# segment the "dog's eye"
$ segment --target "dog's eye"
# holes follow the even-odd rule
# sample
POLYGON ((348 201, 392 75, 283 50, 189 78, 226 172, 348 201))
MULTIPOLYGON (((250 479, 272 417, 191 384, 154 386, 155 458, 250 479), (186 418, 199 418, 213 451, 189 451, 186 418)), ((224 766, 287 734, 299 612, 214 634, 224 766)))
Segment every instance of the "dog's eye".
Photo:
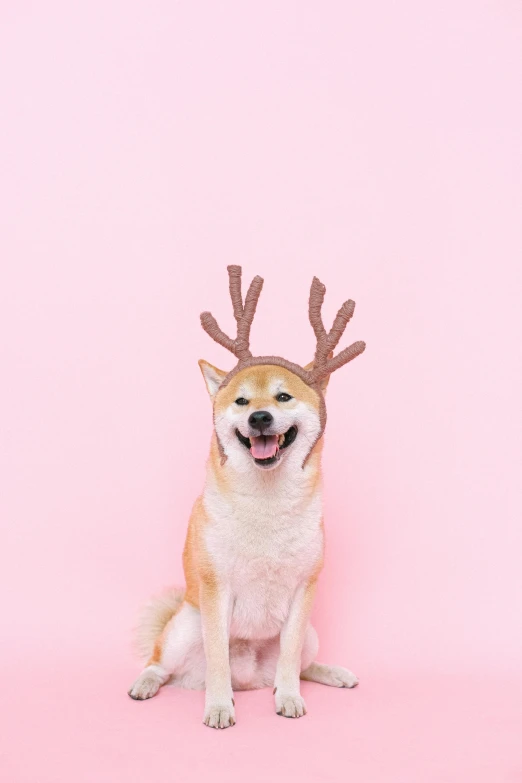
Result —
POLYGON ((236 398, 235 403, 238 405, 248 405, 248 400, 247 400, 243 397, 241 397, 237 399, 236 398))
POLYGON ((276 400, 279 402, 286 402, 293 398, 290 395, 286 393, 281 393, 277 395, 276 400))

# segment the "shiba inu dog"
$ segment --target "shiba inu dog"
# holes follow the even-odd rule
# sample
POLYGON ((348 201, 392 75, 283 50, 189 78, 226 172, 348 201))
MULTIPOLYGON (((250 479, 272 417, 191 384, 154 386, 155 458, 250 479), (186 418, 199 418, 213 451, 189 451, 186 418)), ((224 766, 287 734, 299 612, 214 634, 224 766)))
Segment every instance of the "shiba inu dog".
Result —
POLYGON ((315 662, 319 639, 309 620, 316 584, 323 562, 323 522, 321 488, 321 456, 326 416, 324 392, 331 373, 364 351, 365 343, 357 342, 334 357, 333 353, 355 308, 351 299, 340 308, 331 330, 327 333, 320 314, 326 288, 315 277, 310 291, 309 316, 318 342, 313 362, 305 368, 278 357, 253 357, 249 349, 250 330, 263 281, 255 277, 243 303, 240 266, 229 266, 228 270, 237 334, 234 340, 223 333, 210 313, 201 314, 203 329, 235 355, 239 363, 228 373, 202 360, 199 364, 213 405, 214 424, 204 490, 196 501, 189 522, 183 557, 186 588, 174 590, 152 601, 146 609, 138 631, 140 648, 148 663, 128 693, 137 701, 153 697, 167 680, 180 687, 206 690, 204 724, 221 729, 235 724, 234 690, 273 687, 276 714, 297 719, 307 712, 300 690, 300 678, 338 687, 353 688, 359 680, 347 669, 315 662))

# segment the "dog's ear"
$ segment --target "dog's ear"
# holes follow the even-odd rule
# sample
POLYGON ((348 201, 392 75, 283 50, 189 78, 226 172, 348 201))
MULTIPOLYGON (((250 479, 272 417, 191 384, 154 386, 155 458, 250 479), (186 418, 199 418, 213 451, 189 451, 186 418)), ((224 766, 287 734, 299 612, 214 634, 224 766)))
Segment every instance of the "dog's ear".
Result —
MULTIPOLYGON (((330 375, 328 375, 318 383, 324 395, 330 379, 330 375)), ((314 363, 313 361, 304 367, 305 370, 310 371, 313 369, 314 363)), ((327 358, 330 359, 333 357, 333 351, 331 351, 327 358)))
POLYGON ((211 399, 213 399, 223 381, 229 372, 225 371, 222 371, 204 360, 199 360, 198 363, 204 378, 211 399))

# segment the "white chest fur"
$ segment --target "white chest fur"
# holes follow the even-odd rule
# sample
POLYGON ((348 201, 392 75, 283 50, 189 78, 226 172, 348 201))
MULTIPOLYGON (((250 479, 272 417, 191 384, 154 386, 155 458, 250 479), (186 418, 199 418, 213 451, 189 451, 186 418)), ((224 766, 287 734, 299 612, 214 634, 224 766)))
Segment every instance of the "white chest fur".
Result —
POLYGON ((208 485, 204 497, 205 507, 210 519, 205 531, 205 545, 219 579, 229 590, 232 604, 231 625, 231 637, 242 639, 267 639, 278 635, 288 614, 290 603, 298 585, 307 580, 317 567, 321 557, 323 544, 321 494, 319 489, 311 495, 302 482, 269 482, 264 477, 259 486, 244 486, 241 491, 225 496, 208 485))

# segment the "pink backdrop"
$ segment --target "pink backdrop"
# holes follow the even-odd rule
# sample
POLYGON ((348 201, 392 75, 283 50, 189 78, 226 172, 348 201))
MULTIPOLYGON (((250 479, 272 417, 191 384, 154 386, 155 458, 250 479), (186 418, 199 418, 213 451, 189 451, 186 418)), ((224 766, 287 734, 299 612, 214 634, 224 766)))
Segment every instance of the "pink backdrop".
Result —
POLYGON ((190 780, 211 775, 214 781, 289 779, 385 783, 522 780, 522 762, 516 745, 522 733, 521 405, 522 9, 518 3, 469 0, 374 2, 49 2, 2 3, 0 32, 2 329, 1 468, 3 694, 0 769, 9 783, 190 780), (327 285, 327 317, 349 296, 359 304, 345 340, 366 339, 368 351, 331 381, 325 462, 328 553, 315 614, 322 642, 321 659, 348 665, 360 675, 361 687, 352 693, 305 684, 309 716, 293 723, 274 717, 270 692, 238 694, 238 726, 231 732, 212 732, 202 727, 202 695, 166 689, 147 704, 132 703, 125 693, 138 668, 128 648, 138 603, 163 585, 182 581, 180 557, 190 505, 201 487, 211 424, 210 408, 196 359, 230 367, 230 357, 200 330, 198 314, 209 307, 226 328, 231 326, 225 264, 242 262, 247 276, 260 273, 266 281, 253 333, 253 350, 307 362, 314 344, 305 309, 310 278, 318 273, 327 285))

